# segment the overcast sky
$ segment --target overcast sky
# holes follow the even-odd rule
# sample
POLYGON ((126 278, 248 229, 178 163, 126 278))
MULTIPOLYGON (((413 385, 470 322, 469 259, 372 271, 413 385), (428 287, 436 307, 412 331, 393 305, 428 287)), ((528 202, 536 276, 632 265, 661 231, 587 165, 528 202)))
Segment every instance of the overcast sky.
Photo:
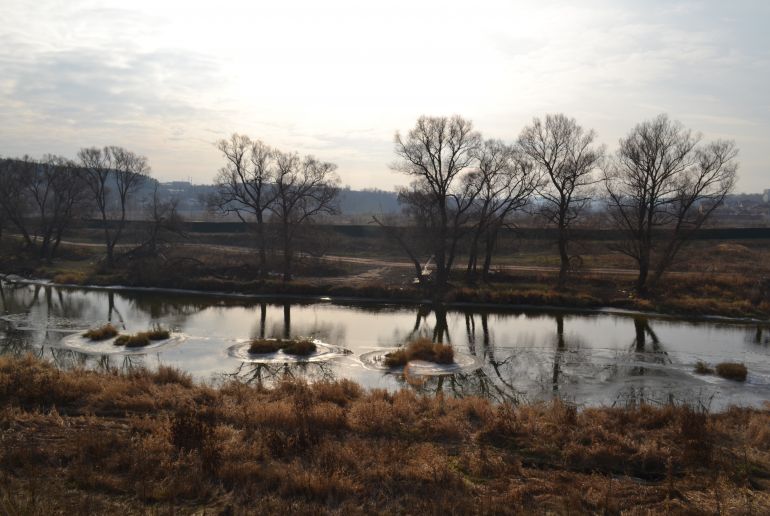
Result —
POLYGON ((710 138, 735 139, 740 149, 740 192, 770 189, 770 3, 764 0, 676 1, 652 0, 559 2, 555 1, 329 1, 174 2, 159 0, 106 1, 90 0, 0 0, 0 156, 39 155, 50 152, 73 157, 82 146, 120 145, 147 156, 158 180, 191 179, 197 183, 210 182, 222 162, 213 142, 236 131, 286 150, 295 150, 337 163, 342 181, 354 188, 375 187, 388 189, 408 181, 387 167, 393 160, 393 133, 410 129, 418 115, 464 115, 486 136, 513 140, 532 117, 560 111, 595 129, 609 149, 637 122, 664 112, 710 138))

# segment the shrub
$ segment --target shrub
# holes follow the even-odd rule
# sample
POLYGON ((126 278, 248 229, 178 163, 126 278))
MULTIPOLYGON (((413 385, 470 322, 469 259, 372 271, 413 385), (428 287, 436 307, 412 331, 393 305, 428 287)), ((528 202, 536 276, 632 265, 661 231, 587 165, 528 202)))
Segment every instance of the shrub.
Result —
POLYGON ((146 335, 149 340, 154 341, 165 340, 170 338, 170 331, 161 327, 160 325, 154 325, 152 329, 148 331, 143 333, 143 335, 146 335))
POLYGON ((290 340, 276 339, 255 339, 250 342, 249 353, 260 354, 274 353, 280 350, 287 354, 301 356, 307 356, 315 352, 317 347, 312 340, 304 338, 299 338, 290 340))
POLYGON ((83 336, 93 341, 101 341, 110 339, 118 335, 118 330, 111 324, 107 324, 98 328, 90 329, 83 334, 83 336))
POLYGON ((695 373, 703 375, 709 374, 713 374, 714 370, 710 367, 706 363, 702 361, 698 361, 696 364, 695 369, 695 373))
POLYGON ((146 333, 138 333, 134 335, 121 335, 115 340, 114 345, 119 346, 124 346, 129 348, 142 347, 149 345, 150 341, 146 333))
POLYGON ((451 346, 433 342, 427 338, 421 338, 409 343, 406 347, 385 355, 385 365, 389 367, 397 367, 404 366, 409 362, 413 360, 421 360, 441 364, 450 364, 454 362, 454 352, 451 346))
POLYGON ((721 363, 716 366, 716 371, 719 376, 727 379, 739 381, 745 381, 747 376, 747 369, 745 365, 741 363, 729 363, 721 363))
POLYGON ((158 325, 154 325, 151 330, 137 333, 133 335, 122 335, 117 338, 114 343, 116 346, 135 347, 140 347, 147 346, 152 341, 156 341, 165 340, 170 338, 170 332, 158 325))
POLYGON ((283 349, 284 353, 292 355, 305 356, 309 355, 315 352, 317 348, 315 344, 311 340, 305 339, 301 339, 297 340, 289 341, 283 349))

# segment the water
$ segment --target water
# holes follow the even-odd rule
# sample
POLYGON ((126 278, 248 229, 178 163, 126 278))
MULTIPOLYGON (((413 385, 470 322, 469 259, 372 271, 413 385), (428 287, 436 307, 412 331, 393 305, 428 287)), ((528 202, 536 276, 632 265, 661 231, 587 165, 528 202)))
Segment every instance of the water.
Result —
POLYGON ((34 353, 63 367, 120 368, 175 366, 192 374, 198 380, 215 383, 232 376, 249 382, 266 384, 287 376, 312 380, 348 378, 371 388, 410 388, 425 392, 443 391, 454 396, 481 395, 497 401, 510 400, 516 402, 544 400, 557 396, 580 405, 626 406, 636 403, 688 403, 719 411, 729 405, 759 406, 770 399, 770 329, 756 324, 682 320, 626 314, 550 312, 533 310, 513 312, 474 309, 439 312, 426 307, 340 304, 329 302, 269 302, 201 295, 94 290, 0 283, 0 354, 34 353), (374 358, 418 335, 439 338, 454 347, 459 365, 453 368, 417 366, 407 375, 389 373, 374 358), (271 337, 308 336, 326 343, 326 358, 305 362, 297 360, 247 361, 237 348, 256 336, 271 337), (109 321, 127 332, 143 331, 158 323, 173 330, 174 338, 151 349, 130 352, 108 344, 95 345, 81 341, 79 333, 109 321), (748 381, 740 383, 692 372, 699 359, 713 365, 725 361, 743 362, 749 367, 748 381))

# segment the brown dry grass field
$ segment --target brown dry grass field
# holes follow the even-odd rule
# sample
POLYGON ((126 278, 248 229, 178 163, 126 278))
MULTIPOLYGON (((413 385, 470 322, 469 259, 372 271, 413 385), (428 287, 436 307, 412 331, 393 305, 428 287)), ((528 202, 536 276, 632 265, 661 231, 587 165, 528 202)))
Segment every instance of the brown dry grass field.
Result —
MULTIPOLYGON (((541 241, 521 242, 501 254, 501 264, 489 282, 466 285, 462 269, 456 270, 446 302, 489 303, 499 305, 543 305, 580 308, 613 307, 694 316, 710 315, 767 319, 770 315, 770 297, 758 289, 759 282, 770 278, 770 241, 758 239, 737 241, 693 241, 685 249, 664 281, 644 299, 633 294, 633 264, 618 254, 609 252, 606 242, 580 241, 575 245, 583 257, 585 268, 572 274, 565 289, 556 291, 556 256, 548 243, 541 241)), ((378 298, 392 300, 424 300, 430 295, 412 285, 414 267, 396 256, 374 252, 376 242, 370 242, 367 257, 340 254, 321 257, 301 256, 296 260, 295 279, 286 285, 277 277, 259 280, 256 251, 248 247, 237 247, 241 240, 231 240, 229 247, 204 241, 189 241, 169 246, 158 258, 135 257, 119 259, 115 269, 105 271, 99 262, 104 250, 96 244, 69 244, 64 246, 60 257, 50 263, 36 261, 6 238, 0 251, 0 273, 15 273, 30 277, 51 279, 66 284, 115 285, 158 287, 264 295, 297 295, 378 298)), ((280 269, 280 256, 270 255, 276 271, 280 269)), ((338 242, 330 251, 339 252, 345 247, 338 242)))
POLYGON ((533 513, 570 514, 767 514, 770 507, 770 410, 734 409, 710 415, 679 406, 577 409, 561 402, 520 406, 496 405, 479 398, 454 399, 418 395, 410 391, 366 391, 350 381, 312 384, 284 382, 269 390, 229 381, 217 387, 194 384, 187 375, 162 366, 157 372, 109 373, 89 371, 61 371, 33 357, 1 357, 0 362, 0 514, 320 514, 422 513, 427 514, 533 513))

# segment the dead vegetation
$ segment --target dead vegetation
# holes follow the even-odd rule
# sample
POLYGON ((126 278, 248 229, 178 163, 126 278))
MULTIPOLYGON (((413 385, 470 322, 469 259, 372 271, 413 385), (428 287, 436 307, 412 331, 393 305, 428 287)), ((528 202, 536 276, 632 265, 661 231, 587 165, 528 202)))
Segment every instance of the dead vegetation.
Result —
POLYGON ((407 390, 392 393, 381 390, 365 391, 349 380, 313 384, 286 381, 269 390, 229 381, 218 388, 193 384, 189 376, 162 366, 157 372, 103 373, 81 370, 66 372, 33 358, 0 357, 0 508, 8 513, 224 513, 228 514, 323 513, 354 514, 387 513, 600 513, 739 514, 762 513, 770 504, 770 411, 734 408, 719 414, 708 414, 682 406, 578 409, 562 402, 518 406, 493 404, 480 398, 455 399, 421 396, 407 390))
POLYGON ((702 361, 697 361, 695 368, 695 373, 703 375, 709 375, 714 373, 714 369, 712 368, 706 363, 702 361))
POLYGON ((97 328, 90 329, 82 335, 92 341, 102 341, 110 339, 116 337, 118 334, 118 330, 111 324, 107 324, 97 328))
POLYGON ((313 353, 317 350, 316 344, 310 339, 306 338, 284 339, 267 339, 259 338, 251 340, 249 348, 249 353, 256 354, 265 354, 278 352, 280 350, 289 355, 302 356, 307 356, 313 353))
POLYGON ((727 363, 721 363, 716 365, 716 373, 721 377, 732 380, 739 381, 745 381, 747 377, 747 369, 745 365, 741 363, 727 363))
POLYGON ((387 367, 393 368, 406 366, 410 361, 419 360, 431 362, 439 364, 452 364, 454 361, 454 352, 451 346, 440 343, 434 343, 430 338, 420 338, 410 342, 404 347, 385 355, 384 362, 387 367))
POLYGON ((116 338, 113 345, 120 346, 124 346, 130 348, 144 347, 150 344, 151 342, 165 340, 170 338, 170 331, 157 326, 145 332, 141 332, 131 335, 121 335, 116 338))

